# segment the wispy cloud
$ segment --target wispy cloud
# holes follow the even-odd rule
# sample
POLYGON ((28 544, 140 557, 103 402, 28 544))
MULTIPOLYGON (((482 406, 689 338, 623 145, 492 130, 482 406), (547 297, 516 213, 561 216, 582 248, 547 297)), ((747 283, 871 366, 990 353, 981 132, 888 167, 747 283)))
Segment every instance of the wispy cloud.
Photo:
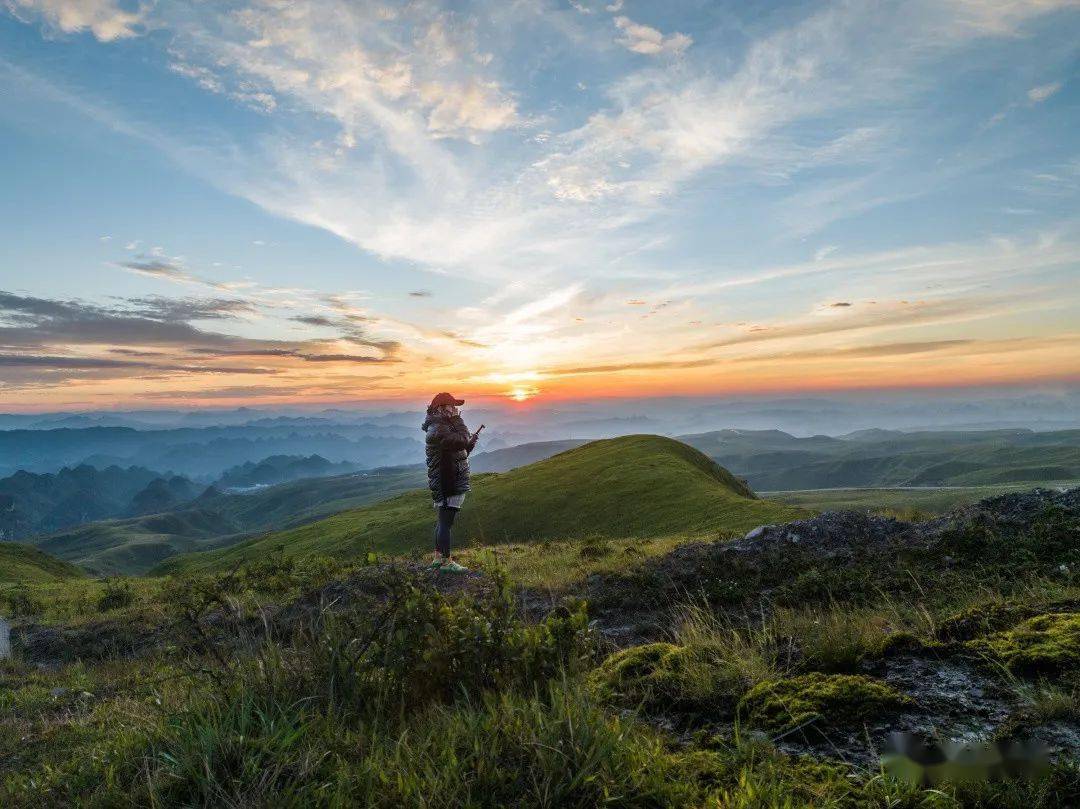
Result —
POLYGON ((621 34, 617 42, 629 50, 639 54, 653 56, 664 54, 681 54, 694 42, 690 36, 677 32, 667 35, 653 27, 636 22, 625 16, 615 17, 614 24, 621 34))
POLYGON ((4 0, 4 5, 17 17, 28 21, 40 16, 49 29, 61 33, 70 34, 90 31, 97 39, 106 42, 133 37, 140 33, 147 4, 139 3, 134 11, 123 8, 119 0, 4 0))
POLYGON ((1059 81, 1045 84, 1031 88, 1027 94, 1028 99, 1033 103, 1040 103, 1045 101, 1058 92, 1063 86, 1062 82, 1059 81))
POLYGON ((338 339, 281 340, 249 338, 201 328, 194 323, 205 321, 229 322, 256 311, 250 302, 236 299, 188 298, 128 298, 107 306, 68 300, 57 300, 0 291, 0 345, 7 349, 0 353, 0 386, 54 384, 64 379, 105 381, 138 378, 154 373, 182 379, 186 375, 229 377, 235 375, 293 376, 312 363, 337 367, 381 365, 399 363, 395 341, 367 341, 364 346, 377 348, 375 353, 355 353, 341 350, 343 346, 356 343, 351 334, 345 341, 338 339), (255 362, 237 365, 237 358, 246 358, 255 362))

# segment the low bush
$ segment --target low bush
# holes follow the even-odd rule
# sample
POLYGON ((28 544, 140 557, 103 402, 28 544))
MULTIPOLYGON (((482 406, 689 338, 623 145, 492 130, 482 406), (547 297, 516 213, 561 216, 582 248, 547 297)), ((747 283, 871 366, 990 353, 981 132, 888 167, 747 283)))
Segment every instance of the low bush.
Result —
POLYGON ((983 570, 991 569, 1005 573, 1014 578, 1045 572, 1050 568, 1060 568, 1063 564, 1066 570, 1080 571, 1080 545, 1076 542, 1080 533, 1080 518, 1059 506, 1051 506, 1020 526, 986 517, 970 520, 947 531, 938 543, 939 551, 963 562, 965 566, 983 570))
POLYGON ((100 596, 97 602, 97 608, 99 612, 105 612, 129 606, 135 601, 135 594, 129 582, 119 579, 106 579, 100 596))
POLYGON ((0 592, 0 604, 4 605, 11 618, 33 617, 43 613, 45 608, 43 602, 28 588, 24 585, 17 585, 0 592))

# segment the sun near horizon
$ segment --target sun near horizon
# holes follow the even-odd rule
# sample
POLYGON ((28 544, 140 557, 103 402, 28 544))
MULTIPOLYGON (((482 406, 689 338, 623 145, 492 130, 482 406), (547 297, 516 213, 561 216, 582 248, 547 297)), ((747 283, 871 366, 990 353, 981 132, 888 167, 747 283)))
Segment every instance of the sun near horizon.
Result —
POLYGON ((1078 13, 1073 3, 791 4, 765 16, 746 6, 577 1, 511 5, 388 4, 377 12, 315 0, 296 4, 9 0, 0 12, 0 160, 4 175, 0 289, 0 392, 9 411, 409 401, 446 388, 520 404, 613 396, 689 396, 1076 385, 1080 379, 1080 85, 1076 80, 1078 13))

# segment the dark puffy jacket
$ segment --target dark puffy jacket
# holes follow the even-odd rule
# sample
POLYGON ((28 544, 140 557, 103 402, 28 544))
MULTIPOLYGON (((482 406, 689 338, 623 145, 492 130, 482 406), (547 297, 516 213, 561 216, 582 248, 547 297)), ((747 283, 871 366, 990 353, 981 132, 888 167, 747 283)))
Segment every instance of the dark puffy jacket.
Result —
POLYGON ((447 497, 470 491, 468 456, 475 444, 469 431, 460 416, 446 416, 441 413, 429 411, 422 427, 426 435, 425 447, 429 487, 434 501, 441 501, 447 497))

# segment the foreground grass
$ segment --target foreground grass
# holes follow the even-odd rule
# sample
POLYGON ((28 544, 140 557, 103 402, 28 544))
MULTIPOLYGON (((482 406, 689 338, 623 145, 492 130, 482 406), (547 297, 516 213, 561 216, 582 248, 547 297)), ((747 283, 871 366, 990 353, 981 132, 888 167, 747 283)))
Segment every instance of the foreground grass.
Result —
POLYGON ((586 604, 564 602, 542 623, 525 623, 518 614, 513 581, 564 589, 596 571, 632 572, 638 560, 687 540, 685 533, 649 539, 647 555, 626 554, 630 542, 589 537, 541 546, 504 546, 470 560, 491 570, 495 583, 470 595, 442 596, 423 580, 378 566, 376 587, 337 598, 332 609, 308 600, 282 624, 262 616, 260 604, 285 604, 355 571, 339 561, 272 556, 230 572, 134 584, 82 581, 83 597, 58 602, 88 608, 70 627, 107 617, 114 625, 156 619, 163 633, 158 646, 136 659, 74 662, 43 670, 17 661, 0 666, 0 806, 77 806, 676 807, 1006 807, 1046 809, 1080 803, 1080 772, 1073 761, 1056 765, 1043 779, 943 784, 927 790, 869 769, 779 754, 774 744, 794 729, 835 727, 858 735, 869 720, 893 715, 909 703, 863 666, 901 648, 961 656, 1016 693, 1023 711, 1000 732, 1034 722, 1076 720, 1080 664, 1074 620, 1080 585, 1071 571, 1076 562, 1076 520, 1053 512, 1019 535, 977 524, 948 536, 941 550, 838 566, 795 557, 750 576, 748 570, 724 568, 722 589, 674 611, 668 639, 607 654, 592 634, 586 604))
POLYGON ((658 557, 688 542, 716 540, 716 535, 677 534, 668 536, 623 540, 600 536, 523 544, 517 543, 464 550, 454 555, 464 564, 482 570, 502 569, 515 584, 531 588, 558 591, 580 588, 591 574, 625 572, 648 559, 658 557))
MULTIPOLYGON (((13 662, 0 667, 0 804, 7 806, 124 806, 627 807, 1057 807, 1080 797, 1080 773, 1064 765, 1041 781, 946 785, 928 791, 869 771, 781 755, 751 728, 776 733, 798 721, 858 721, 895 705, 898 696, 852 671, 865 657, 881 654, 890 635, 918 629, 938 641, 951 623, 888 603, 775 609, 759 620, 732 621, 700 605, 685 608, 670 643, 630 649, 606 660, 599 654, 581 605, 560 608, 539 626, 520 622, 509 583, 476 597, 441 597, 421 582, 389 572, 383 586, 388 598, 307 615, 282 639, 247 618, 262 597, 282 598, 317 585, 329 573, 325 565, 302 568, 280 558, 232 575, 170 583, 160 594, 173 614, 201 614, 205 631, 232 626, 224 635, 178 637, 175 649, 135 660, 74 663, 49 672, 13 662), (648 716, 676 709, 690 734, 674 735, 654 727, 648 716), (717 736, 700 729, 730 716, 735 731, 717 736), (236 608, 225 615, 214 611, 223 603, 236 608)), ((1075 691, 1060 683, 1028 685, 1032 714, 1061 719, 1075 715, 1075 691)), ((1029 586, 1026 605, 1077 594, 1057 583, 1029 586)), ((974 593, 967 612, 986 608, 988 593, 974 593)))

